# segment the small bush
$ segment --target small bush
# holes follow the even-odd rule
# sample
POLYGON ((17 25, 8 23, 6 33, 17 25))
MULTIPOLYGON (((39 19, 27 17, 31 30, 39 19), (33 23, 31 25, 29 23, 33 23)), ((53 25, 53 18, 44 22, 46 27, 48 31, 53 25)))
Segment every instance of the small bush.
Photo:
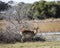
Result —
POLYGON ((21 35, 19 33, 9 32, 0 32, 0 41, 6 43, 14 43, 18 41, 21 41, 21 35))

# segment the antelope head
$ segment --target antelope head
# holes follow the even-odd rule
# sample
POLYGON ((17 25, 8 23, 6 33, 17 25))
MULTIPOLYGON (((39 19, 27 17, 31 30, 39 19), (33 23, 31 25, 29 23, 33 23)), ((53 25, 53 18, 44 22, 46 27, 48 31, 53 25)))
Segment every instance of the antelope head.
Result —
POLYGON ((37 31, 38 33, 39 27, 35 28, 34 27, 34 32, 36 35, 37 31))

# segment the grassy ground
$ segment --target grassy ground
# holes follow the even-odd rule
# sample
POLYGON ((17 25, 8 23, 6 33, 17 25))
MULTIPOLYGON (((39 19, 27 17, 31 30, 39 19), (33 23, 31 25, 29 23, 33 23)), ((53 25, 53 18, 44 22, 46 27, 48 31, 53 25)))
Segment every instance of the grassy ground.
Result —
POLYGON ((38 27, 39 28, 39 32, 60 32, 60 18, 58 22, 55 18, 56 21, 54 21, 42 20, 31 21, 31 24, 34 24, 32 26, 36 28, 38 27))
POLYGON ((40 23, 38 24, 39 28, 40 31, 45 32, 55 32, 60 31, 60 22, 49 22, 47 23, 40 23))
POLYGON ((60 48, 60 42, 28 42, 24 43, 20 43, 10 44, 4 44, 0 43, 0 48, 60 48))

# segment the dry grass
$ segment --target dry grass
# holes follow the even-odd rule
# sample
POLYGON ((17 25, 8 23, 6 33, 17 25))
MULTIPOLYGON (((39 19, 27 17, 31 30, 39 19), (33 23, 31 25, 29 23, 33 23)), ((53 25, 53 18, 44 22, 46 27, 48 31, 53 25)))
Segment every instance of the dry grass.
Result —
POLYGON ((44 32, 57 32, 58 31, 59 33, 60 29, 60 22, 49 22, 47 23, 39 23, 38 26, 39 27, 39 31, 44 32))
POLYGON ((25 43, 21 43, 9 44, 0 44, 0 48, 60 48, 60 42, 27 42, 25 43))
POLYGON ((35 28, 39 27, 37 28, 39 28, 39 32, 60 32, 60 19, 57 19, 53 20, 41 20, 29 21, 27 21, 31 23, 29 24, 33 24, 31 25, 35 28))

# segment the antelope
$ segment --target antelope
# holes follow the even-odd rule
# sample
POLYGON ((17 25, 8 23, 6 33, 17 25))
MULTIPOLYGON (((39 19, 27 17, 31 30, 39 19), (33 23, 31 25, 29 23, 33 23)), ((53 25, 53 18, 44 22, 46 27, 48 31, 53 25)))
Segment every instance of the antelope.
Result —
POLYGON ((39 28, 37 27, 36 29, 35 27, 33 31, 24 29, 22 29, 20 33, 22 37, 21 40, 21 42, 28 41, 32 41, 33 39, 33 38, 38 31, 39 28))

